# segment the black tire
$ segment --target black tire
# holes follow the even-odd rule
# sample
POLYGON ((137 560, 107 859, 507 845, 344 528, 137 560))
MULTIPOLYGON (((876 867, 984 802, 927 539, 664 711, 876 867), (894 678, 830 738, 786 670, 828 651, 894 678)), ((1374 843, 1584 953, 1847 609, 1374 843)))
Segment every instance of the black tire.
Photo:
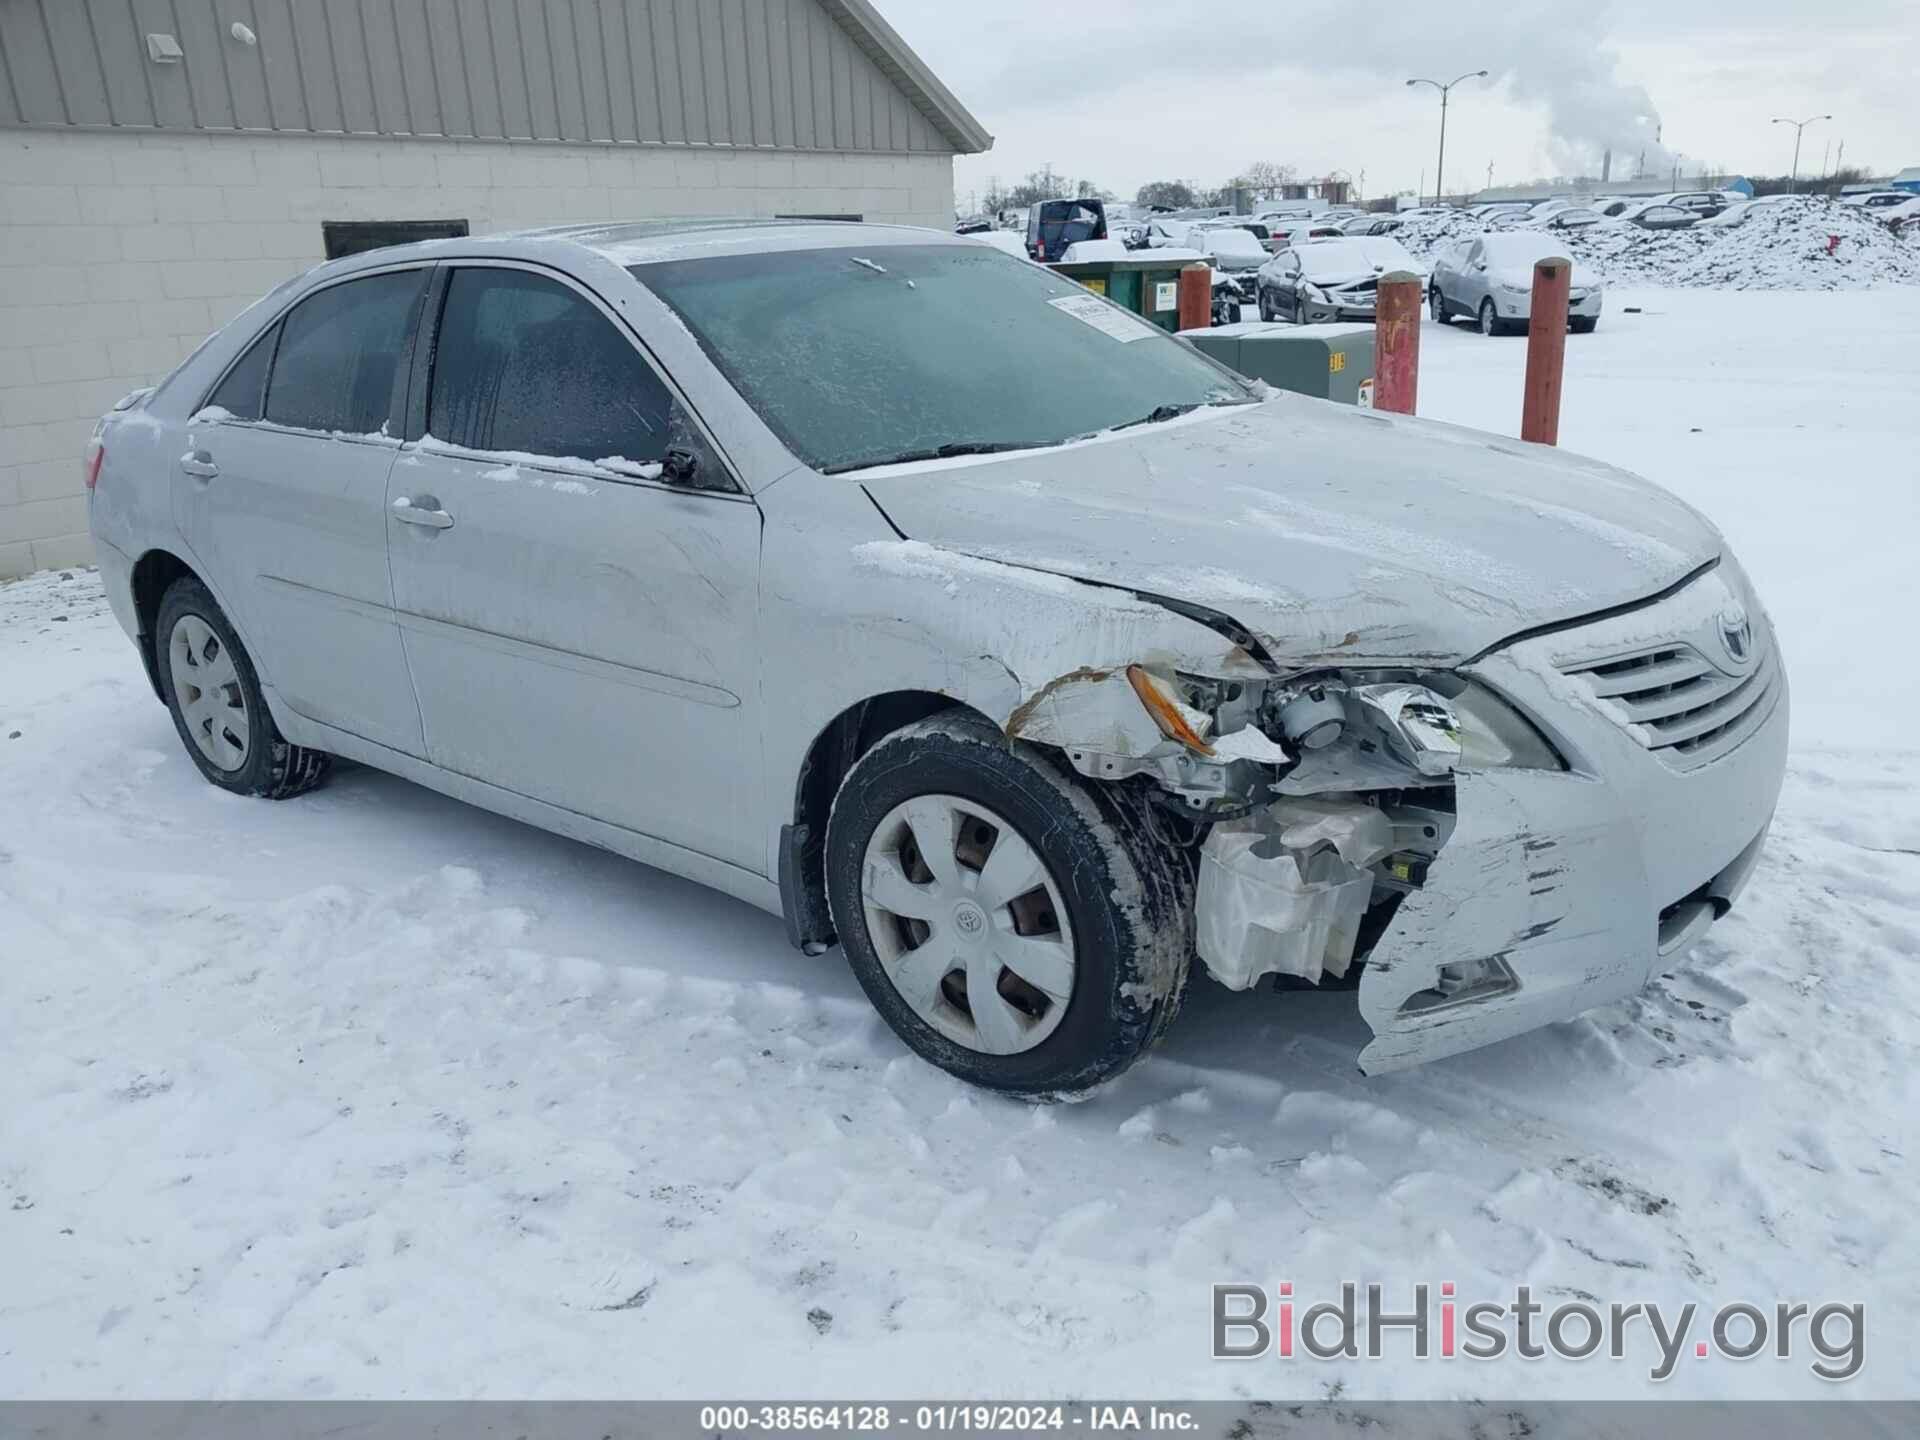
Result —
POLYGON ((1262 322, 1273 323, 1277 317, 1266 290, 1263 288, 1258 291, 1258 304, 1259 316, 1262 322))
POLYGON ((198 579, 184 575, 167 588, 160 605, 152 641, 162 694, 186 751, 209 783, 235 793, 277 800, 296 796, 321 785, 329 773, 333 757, 328 753, 291 744, 281 735, 264 702, 256 672, 247 653, 213 596, 198 579), (190 733, 169 662, 169 644, 182 617, 198 617, 212 632, 231 659, 250 734, 245 758, 235 769, 224 769, 212 762, 190 733))
POLYGON ((1449 317, 1448 309, 1444 297, 1436 285, 1430 289, 1429 296, 1430 313, 1434 322, 1443 325, 1448 323, 1449 317))
POLYGON ((833 919, 853 972, 881 1016, 918 1055, 968 1083, 1011 1094, 1041 1098, 1084 1092, 1118 1075, 1150 1049, 1179 1011, 1193 954, 1193 857, 1153 836, 1142 801, 1084 782, 1053 755, 1007 738, 968 711, 950 711, 913 724, 882 739, 853 766, 835 798, 826 835, 826 880, 833 919), (995 1056, 958 1044, 935 1029, 907 1004, 886 974, 869 933, 861 879, 869 840, 896 805, 919 796, 942 794, 970 800, 1006 817, 1041 858, 1067 910, 1075 941, 1075 975, 1070 1000, 1056 1028, 1032 1049, 995 1056))
POLYGON ((1583 317, 1576 316, 1570 319, 1570 327, 1572 332, 1578 334, 1585 334, 1593 332, 1599 322, 1599 316, 1583 317))
POLYGON ((1506 325, 1499 318, 1491 298, 1482 300, 1478 313, 1478 326, 1481 334, 1491 337, 1506 333, 1506 325))

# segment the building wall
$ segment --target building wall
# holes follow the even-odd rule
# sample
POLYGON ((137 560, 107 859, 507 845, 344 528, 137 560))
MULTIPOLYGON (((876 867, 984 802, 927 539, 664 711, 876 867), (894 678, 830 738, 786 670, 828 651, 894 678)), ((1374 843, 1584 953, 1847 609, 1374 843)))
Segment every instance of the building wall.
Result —
POLYGON ((925 151, 983 148, 984 133, 863 0, 214 0, 0 0, 0 125, 335 133, 622 143, 702 143, 787 149, 925 151), (164 63, 149 57, 149 36, 177 44, 179 57, 164 63))
POLYGON ((555 223, 675 215, 843 214, 949 228, 952 214, 951 155, 753 151, 712 147, 574 145, 392 139, 0 129, 0 578, 91 561, 80 462, 93 421, 127 390, 156 382, 204 338, 272 286, 322 260, 322 220, 466 219, 473 232, 555 223))

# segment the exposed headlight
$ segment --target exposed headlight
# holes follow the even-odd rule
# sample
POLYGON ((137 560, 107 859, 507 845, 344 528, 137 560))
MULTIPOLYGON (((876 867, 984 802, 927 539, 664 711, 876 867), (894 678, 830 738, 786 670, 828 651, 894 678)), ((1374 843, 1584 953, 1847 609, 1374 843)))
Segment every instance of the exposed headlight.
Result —
POLYGON ((1140 702, 1164 737, 1178 742, 1199 755, 1211 757, 1215 751, 1203 736, 1211 724, 1210 717, 1186 705, 1172 683, 1136 664, 1127 668, 1126 677, 1140 702))
POLYGON ((1314 283, 1304 283, 1301 288, 1305 296, 1310 300, 1321 303, 1326 303, 1329 297, 1324 289, 1314 283))
POLYGON ((1427 677, 1434 688, 1444 692, 1458 722, 1461 769, 1513 768, 1564 771, 1568 766, 1551 744, 1525 716, 1492 691, 1455 675, 1427 677))
POLYGON ((1505 293, 1515 295, 1531 295, 1531 285, 1521 285, 1502 281, 1496 283, 1496 288, 1505 293))

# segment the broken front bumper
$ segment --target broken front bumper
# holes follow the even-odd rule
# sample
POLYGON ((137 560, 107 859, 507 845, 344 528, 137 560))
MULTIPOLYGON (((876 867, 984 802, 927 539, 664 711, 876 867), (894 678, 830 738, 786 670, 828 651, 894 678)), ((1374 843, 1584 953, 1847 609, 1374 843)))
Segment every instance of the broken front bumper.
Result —
POLYGON ((1376 1037, 1361 1054, 1362 1070, 1376 1074, 1475 1048, 1636 993, 1732 903, 1753 870, 1782 785, 1788 733, 1788 686, 1771 634, 1756 610, 1750 655, 1736 662, 1718 653, 1718 668, 1759 696, 1714 748, 1680 751, 1647 726, 1628 723, 1618 702, 1597 698, 1575 678, 1585 666, 1650 663, 1679 649, 1706 656, 1733 597, 1715 573, 1660 604, 1587 626, 1522 640, 1467 666, 1466 673, 1501 692, 1540 722, 1572 767, 1565 773, 1514 769, 1463 772, 1456 777, 1457 826, 1419 890, 1407 897, 1368 959, 1359 989, 1360 1009, 1376 1037))

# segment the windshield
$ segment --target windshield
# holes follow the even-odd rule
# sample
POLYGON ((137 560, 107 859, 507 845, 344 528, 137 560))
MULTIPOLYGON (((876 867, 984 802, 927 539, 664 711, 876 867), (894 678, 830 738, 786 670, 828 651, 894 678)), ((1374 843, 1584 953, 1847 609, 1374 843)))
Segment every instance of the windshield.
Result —
POLYGON ((1298 247, 1298 253, 1305 274, 1322 276, 1364 274, 1371 273, 1372 264, 1358 245, 1350 241, 1318 241, 1298 247))
POLYGON ((631 272, 680 316, 722 373, 791 450, 813 468, 836 471, 933 456, 1058 444, 1099 431, 1218 403, 1250 403, 1255 396, 1245 383, 1163 332, 1052 272, 971 243, 758 252, 633 266, 631 272))
POLYGON ((1353 243, 1373 265, 1402 268, 1411 270, 1418 267, 1410 252, 1397 240, 1383 236, 1357 238, 1353 243))

